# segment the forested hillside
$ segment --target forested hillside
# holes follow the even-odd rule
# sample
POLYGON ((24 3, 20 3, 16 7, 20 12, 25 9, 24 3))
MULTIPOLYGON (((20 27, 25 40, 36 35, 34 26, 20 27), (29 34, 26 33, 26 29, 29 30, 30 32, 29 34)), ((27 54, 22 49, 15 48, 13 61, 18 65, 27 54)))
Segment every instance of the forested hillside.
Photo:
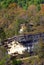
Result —
MULTIPOLYGON (((44 39, 44 35, 41 35, 42 32, 43 34, 44 32, 44 0, 0 0, 0 65, 44 65, 44 40, 43 42, 42 37, 43 37, 44 39), (20 49, 19 46, 15 46, 21 43, 17 42, 16 44, 16 41, 11 39, 10 41, 11 36, 13 38, 15 36, 20 35, 24 35, 25 38, 25 35, 30 34, 28 35, 32 34, 30 35, 34 34, 39 33, 40 33, 40 36, 41 36, 40 39, 38 39, 39 35, 34 37, 29 36, 31 37, 30 38, 28 37, 27 39, 27 37, 26 36, 27 42, 26 43, 31 43, 32 43, 32 46, 32 47, 28 44, 26 45, 28 46, 26 50, 26 52, 22 53, 25 54, 20 56, 17 51, 15 52, 13 51, 15 53, 10 53, 13 55, 9 55, 7 51, 9 51, 10 52, 9 48, 10 49, 12 49, 11 51, 13 50, 13 48, 18 47, 17 49, 20 53, 20 51, 22 48, 22 46, 20 46, 20 49), (33 38, 37 38, 33 40, 35 40, 35 43, 33 42, 33 44, 32 42, 32 40, 33 38), (36 43, 36 39, 40 41, 37 41, 37 45, 35 44, 36 43), (7 40, 10 42, 7 42, 7 45, 5 40, 7 40), (17 60, 16 53, 18 55, 18 59, 17 60), (28 51, 27 50, 29 50, 29 53, 27 53, 28 51), (28 41, 28 39, 29 38, 29 41, 29 42, 28 41), (11 48, 11 45, 13 47, 11 48), (21 61, 20 59, 21 57, 21 61), (4 42, 5 41, 5 44, 4 42)), ((22 40, 23 38, 24 37, 21 38, 22 40)), ((18 39, 20 40, 20 38, 18 39)))
POLYGON ((0 0, 0 39, 2 39, 2 40, 13 36, 16 35, 20 34, 19 33, 20 27, 21 29, 21 24, 25 24, 24 26, 24 30, 25 29, 23 33, 36 32, 39 32, 44 31, 43 29, 44 23, 44 3, 43 5, 44 1, 44 0, 0 0), (32 25, 32 26, 29 25, 33 24, 32 25), (38 31, 38 30, 39 30, 40 31, 38 31))

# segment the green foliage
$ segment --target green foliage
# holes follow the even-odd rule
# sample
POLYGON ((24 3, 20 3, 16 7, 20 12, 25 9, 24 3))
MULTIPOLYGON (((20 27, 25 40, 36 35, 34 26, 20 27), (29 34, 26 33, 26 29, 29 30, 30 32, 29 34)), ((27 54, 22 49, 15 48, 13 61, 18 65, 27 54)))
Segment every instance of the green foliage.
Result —
POLYGON ((12 60, 12 65, 21 65, 22 61, 18 60, 18 61, 15 59, 12 60))
POLYGON ((1 4, 1 6, 5 8, 9 6, 10 3, 14 3, 15 2, 16 3, 25 9, 29 8, 28 7, 28 5, 33 4, 37 5, 43 3, 44 3, 44 0, 0 0, 1 4))
POLYGON ((6 38, 6 35, 3 28, 0 28, 0 39, 3 40, 6 38))
POLYGON ((6 65, 7 60, 11 57, 7 54, 7 50, 2 46, 0 46, 0 65, 6 65))
POLYGON ((13 23, 14 28, 13 26, 14 30, 15 29, 14 33, 16 34, 14 35, 18 35, 19 33, 21 23, 22 24, 27 22, 23 19, 17 19, 16 22, 13 23))
POLYGON ((41 8, 39 4, 37 6, 39 12, 41 9, 41 8))
POLYGON ((4 56, 4 58, 0 61, 0 65, 6 65, 7 60, 9 57, 9 55, 8 55, 4 56))

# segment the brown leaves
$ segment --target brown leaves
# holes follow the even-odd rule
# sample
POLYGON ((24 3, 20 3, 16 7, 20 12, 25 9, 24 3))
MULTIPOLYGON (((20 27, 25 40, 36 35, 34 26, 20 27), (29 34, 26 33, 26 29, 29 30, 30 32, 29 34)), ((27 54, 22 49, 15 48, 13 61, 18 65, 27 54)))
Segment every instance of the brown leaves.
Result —
POLYGON ((41 6, 41 11, 40 9, 39 14, 44 15, 44 4, 39 5, 41 6))
POLYGON ((9 5, 9 8, 16 8, 17 6, 17 4, 15 3, 13 3, 9 5))
MULTIPOLYGON (((33 23, 36 27, 34 28, 39 29, 36 25, 38 22, 41 22, 44 21, 44 15, 43 14, 44 13, 44 9, 43 8, 44 8, 44 5, 41 5, 41 10, 39 12, 37 11, 37 7, 35 5, 30 5, 27 10, 25 10, 16 4, 16 3, 13 3, 9 5, 9 7, 7 9, 2 9, 2 10, 0 10, 0 27, 3 27, 6 30, 6 34, 8 31, 11 31, 12 34, 12 31, 14 32, 14 31, 16 31, 15 25, 17 24, 17 25, 19 25, 17 26, 19 28, 18 26, 20 26, 21 23, 25 23, 28 22, 30 24, 30 23, 33 23), (13 30, 11 31, 11 30, 13 30), (19 22, 19 23, 18 23, 19 22)), ((10 33, 10 32, 9 33, 10 33)))

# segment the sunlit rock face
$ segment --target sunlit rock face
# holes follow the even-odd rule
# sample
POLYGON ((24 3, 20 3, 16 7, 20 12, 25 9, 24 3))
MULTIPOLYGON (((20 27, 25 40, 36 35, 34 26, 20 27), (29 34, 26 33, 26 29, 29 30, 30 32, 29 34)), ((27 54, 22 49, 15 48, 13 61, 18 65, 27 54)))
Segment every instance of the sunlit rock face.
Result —
POLYGON ((20 33, 24 33, 22 32, 26 31, 27 28, 25 24, 21 24, 21 28, 19 32, 20 33))
POLYGON ((23 33, 23 29, 20 29, 19 33, 23 33))
POLYGON ((23 53, 26 49, 26 47, 25 47, 19 43, 14 41, 12 42, 9 44, 8 43, 8 47, 7 51, 8 49, 8 54, 12 55, 12 54, 16 53, 20 54, 24 54, 23 53))

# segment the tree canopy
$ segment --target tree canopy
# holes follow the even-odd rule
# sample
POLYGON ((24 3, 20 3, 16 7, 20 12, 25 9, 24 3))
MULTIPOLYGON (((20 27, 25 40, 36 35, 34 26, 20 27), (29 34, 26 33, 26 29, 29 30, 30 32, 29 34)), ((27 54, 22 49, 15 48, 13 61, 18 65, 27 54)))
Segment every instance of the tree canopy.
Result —
POLYGON ((5 7, 4 8, 8 7, 10 3, 17 3, 17 4, 25 9, 27 9, 30 4, 33 4, 38 5, 42 3, 44 3, 44 0, 0 0, 0 8, 1 8, 5 7))

